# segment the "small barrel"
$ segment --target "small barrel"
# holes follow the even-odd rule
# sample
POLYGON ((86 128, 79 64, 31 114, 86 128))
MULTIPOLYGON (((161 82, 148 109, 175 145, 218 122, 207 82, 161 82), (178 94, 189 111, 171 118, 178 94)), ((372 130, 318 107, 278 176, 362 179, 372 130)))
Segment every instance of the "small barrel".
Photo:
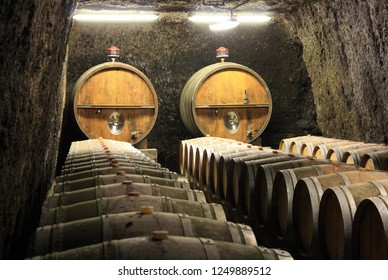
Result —
POLYGON ((169 236, 167 231, 154 231, 151 237, 137 237, 108 241, 101 243, 77 248, 55 253, 35 257, 32 259, 81 260, 192 260, 259 260, 294 260, 288 251, 281 250, 222 241, 217 241, 206 238, 201 238, 174 236, 169 236))
POLYGON ((156 230, 167 230, 170 235, 180 236, 210 238, 216 240, 226 241, 254 246, 257 245, 255 236, 250 226, 228 222, 196 217, 181 214, 158 212, 144 213, 140 212, 133 212, 105 215, 98 217, 53 225, 39 228, 35 231, 34 246, 35 250, 33 255, 44 255, 53 252, 58 252, 78 247, 99 243, 110 240, 144 236, 156 230))
POLYGON ((41 219, 41 226, 90 218, 106 214, 110 214, 137 211, 142 206, 152 206, 155 212, 181 213, 205 218, 221 220, 226 220, 224 211, 221 205, 212 203, 213 204, 168 198, 168 197, 144 195, 128 196, 117 196, 88 201, 71 205, 48 209, 43 208, 41 219))
POLYGON ((290 143, 289 150, 290 153, 298 154, 302 154, 302 148, 304 144, 313 141, 323 142, 328 141, 334 141, 332 140, 334 139, 321 136, 316 136, 314 137, 298 139, 295 139, 290 143))
POLYGON ((274 150, 266 148, 256 146, 247 151, 236 153, 226 155, 222 155, 219 161, 219 171, 220 171, 218 183, 219 187, 219 197, 223 200, 225 200, 227 191, 232 189, 233 171, 234 165, 236 161, 232 161, 236 158, 242 159, 245 158, 250 158, 255 155, 260 154, 264 158, 266 157, 265 154, 272 154, 274 150))
POLYGON ((61 176, 72 174, 80 172, 89 171, 96 169, 111 167, 124 166, 128 167, 131 166, 131 167, 138 166, 134 163, 128 162, 120 162, 117 160, 113 160, 109 161, 105 161, 96 163, 94 162, 90 162, 87 164, 82 165, 78 166, 74 166, 62 168, 61 172, 61 176))
POLYGON ((95 66, 83 73, 76 83, 73 89, 73 107, 75 119, 79 127, 88 138, 93 138, 102 137, 136 144, 145 138, 152 129, 156 121, 158 110, 158 102, 155 90, 147 77, 139 70, 129 65, 118 62, 107 62, 95 66))
POLYGON ((282 162, 289 161, 295 159, 292 154, 285 156, 275 156, 256 160, 250 161, 246 161, 241 167, 240 179, 239 177, 237 181, 234 177, 233 182, 233 201, 229 201, 232 205, 236 205, 237 209, 239 209, 246 219, 250 213, 251 209, 251 199, 254 193, 255 186, 258 168, 262 165, 277 162, 282 162))
POLYGON ((332 187, 324 191, 320 203, 318 225, 320 242, 322 250, 322 254, 324 258, 335 259, 353 259, 352 246, 352 233, 353 221, 356 210, 361 201, 367 198, 383 195, 388 195, 388 179, 382 180, 375 180, 347 185, 332 187))
POLYGON ((279 145, 279 150, 286 153, 290 153, 291 152, 290 147, 291 143, 295 140, 302 140, 307 141, 312 140, 318 138, 319 140, 320 136, 313 136, 309 134, 307 135, 294 137, 284 138, 280 140, 279 145))
POLYGON ((130 181, 124 181, 121 183, 104 185, 70 192, 56 193, 46 199, 44 205, 49 208, 53 208, 61 206, 67 206, 73 204, 90 200, 94 200, 106 197, 111 197, 123 195, 130 195, 134 193, 138 193, 142 195, 163 196, 179 199, 201 202, 207 202, 203 192, 198 190, 193 190, 186 188, 179 188, 154 184, 148 183, 138 183, 130 181))
POLYGON ((67 192, 89 188, 104 185, 118 183, 125 181, 131 181, 141 183, 151 183, 169 186, 177 187, 181 187, 185 185, 185 182, 174 179, 168 179, 159 177, 155 177, 147 175, 133 174, 127 174, 124 172, 118 172, 118 174, 99 175, 94 177, 92 177, 71 181, 67 181, 63 183, 57 183, 54 187, 54 192, 56 193, 67 192))
POLYGON ((296 245, 302 255, 313 258, 319 257, 321 253, 319 241, 318 222, 320 201, 324 191, 330 187, 353 184, 370 180, 387 179, 388 177, 388 172, 369 171, 363 170, 356 171, 341 172, 313 177, 309 177, 300 179, 295 187, 294 196, 292 205, 293 223, 296 245))
POLYGON ((108 167, 99 168, 72 173, 59 176, 55 179, 59 183, 63 183, 69 181, 91 178, 96 176, 112 174, 116 174, 119 172, 124 172, 127 174, 134 174, 149 175, 149 176, 165 178, 170 179, 178 179, 177 173, 172 172, 165 168, 139 167, 141 166, 126 166, 115 164, 114 166, 108 167))
POLYGON ((344 162, 343 157, 345 152, 361 148, 376 146, 378 146, 378 144, 372 143, 365 143, 359 142, 357 143, 343 146, 335 147, 329 149, 326 155, 326 159, 329 159, 335 161, 344 162))
POLYGON ((158 165, 155 161, 144 155, 133 155, 123 154, 107 153, 99 155, 94 154, 87 156, 75 158, 71 158, 66 160, 63 166, 63 170, 64 169, 89 165, 93 163, 111 162, 114 160, 120 162, 127 162, 140 164, 145 165, 156 166, 158 165))
MULTIPOLYGON (((213 186, 217 186, 218 194, 222 201, 226 201, 236 208, 236 204, 238 201, 238 186, 241 175, 242 166, 247 162, 257 160, 266 159, 274 157, 282 157, 280 156, 288 157, 289 155, 276 150, 264 149, 260 150, 256 153, 240 157, 236 157, 231 159, 230 164, 230 174, 228 174, 228 181, 219 186, 221 183, 213 177, 213 186)), ((217 166, 217 172, 221 172, 217 166)), ((217 178, 221 178, 220 173, 217 178)))
POLYGON ((388 219, 387 215, 388 211, 388 195, 384 196, 371 197, 363 200, 358 206, 353 220, 352 237, 352 250, 354 259, 371 260, 388 260, 388 219))
POLYGON ((209 152, 219 151, 227 149, 232 146, 237 145, 237 141, 233 140, 228 141, 226 140, 224 141, 210 144, 192 145, 189 148, 189 159, 187 167, 188 173, 187 171, 187 176, 188 178, 193 180, 194 182, 195 177, 196 165, 198 170, 198 166, 202 164, 202 160, 204 156, 203 154, 209 152), (196 157, 197 150, 200 150, 201 156, 201 162, 196 162, 197 158, 196 157))
MULTIPOLYGON (((200 183, 205 183, 205 178, 206 174, 207 173, 203 174, 204 157, 206 159, 204 156, 205 152, 205 148, 197 147, 197 149, 195 153, 195 157, 196 157, 194 166, 193 175, 194 181, 200 183)), ((241 142, 238 142, 231 144, 216 151, 221 155, 235 153, 240 151, 244 151, 252 149, 252 145, 250 144, 246 144, 241 142)))
POLYGON ((180 111, 183 122, 187 129, 195 136, 208 135, 233 139, 245 142, 251 142, 257 139, 262 133, 268 124, 272 111, 272 100, 270 92, 265 82, 258 74, 248 67, 235 63, 227 62, 223 62, 210 65, 199 70, 188 80, 183 89, 180 100, 180 111))
MULTIPOLYGON (((227 189, 221 189, 222 185, 222 171, 220 165, 222 154, 215 152, 211 154, 209 166, 209 174, 210 172, 209 178, 212 178, 212 180, 208 182, 207 186, 208 186, 212 194, 213 194, 217 197, 219 197, 223 200, 227 200, 227 189)), ((274 153, 273 150, 263 149, 257 149, 255 153, 241 157, 237 158, 242 161, 260 159, 279 155, 278 153, 274 153)))
POLYGON ((332 138, 324 138, 322 137, 321 139, 317 138, 310 141, 305 142, 301 145, 300 152, 301 155, 310 156, 312 156, 314 151, 314 148, 318 145, 322 144, 324 145, 332 143, 343 142, 343 140, 332 138))
POLYGON ((380 145, 379 145, 351 150, 347 151, 343 154, 343 158, 342 161, 348 164, 351 164, 360 165, 361 161, 361 157, 365 154, 371 152, 381 151, 382 150, 388 152, 388 146, 383 144, 382 144, 380 145))
POLYGON ((180 173, 183 175, 187 175, 188 169, 188 162, 190 161, 189 154, 190 146, 196 144, 200 145, 204 143, 218 143, 222 142, 226 140, 225 138, 215 137, 205 136, 207 137, 200 137, 186 140, 182 140, 180 144, 180 173))
POLYGON ((258 167, 253 194, 251 198, 251 212, 248 214, 251 216, 251 220, 255 220, 257 224, 263 227, 272 228, 272 202, 273 184, 276 173, 281 170, 285 169, 289 169, 307 166, 327 164, 331 162, 327 160, 319 160, 309 157, 310 158, 293 159, 283 162, 279 162, 271 163, 259 166, 258 167))
POLYGON ((381 170, 388 171, 388 150, 380 150, 382 151, 369 152, 365 154, 361 157, 360 166, 368 169, 375 170, 381 170))
POLYGON ((277 239, 284 241, 291 241, 293 237, 292 212, 292 203, 294 195, 294 189, 299 179, 306 177, 316 176, 326 174, 356 170, 357 168, 353 166, 342 164, 328 164, 326 165, 317 165, 280 170, 276 173, 273 184, 272 201, 272 217, 273 221, 272 225, 277 239))
POLYGON ((353 144, 357 143, 356 142, 348 140, 341 140, 343 141, 339 141, 322 144, 319 144, 315 146, 313 151, 312 156, 315 157, 319 159, 326 159, 326 156, 329 149, 332 148, 336 147, 345 146, 353 144))

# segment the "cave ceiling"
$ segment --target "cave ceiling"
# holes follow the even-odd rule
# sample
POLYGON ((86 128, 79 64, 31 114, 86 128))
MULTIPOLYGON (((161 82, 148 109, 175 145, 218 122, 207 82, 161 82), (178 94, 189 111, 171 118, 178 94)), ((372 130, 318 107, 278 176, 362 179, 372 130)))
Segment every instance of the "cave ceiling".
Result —
POLYGON ((320 0, 237 0, 196 0, 192 1, 186 0, 147 0, 149 1, 141 0, 95 0, 78 0, 78 8, 88 9, 151 9, 163 12, 188 12, 195 11, 199 9, 221 9, 239 11, 265 11, 278 12, 280 13, 289 11, 308 2, 316 2, 320 0))

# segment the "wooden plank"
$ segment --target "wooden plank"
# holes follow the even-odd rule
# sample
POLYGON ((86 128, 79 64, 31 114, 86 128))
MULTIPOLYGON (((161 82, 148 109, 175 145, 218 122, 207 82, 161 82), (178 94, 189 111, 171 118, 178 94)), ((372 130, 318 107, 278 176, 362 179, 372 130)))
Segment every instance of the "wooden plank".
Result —
POLYGON ((152 109, 156 107, 153 105, 139 105, 119 104, 79 104, 81 105, 76 105, 77 109, 79 108, 82 109, 113 109, 117 108, 126 109, 143 109, 147 108, 148 109, 152 109))
POLYGON ((202 109, 209 108, 209 109, 216 108, 269 108, 270 106, 270 104, 211 104, 207 105, 195 105, 194 108, 202 109))

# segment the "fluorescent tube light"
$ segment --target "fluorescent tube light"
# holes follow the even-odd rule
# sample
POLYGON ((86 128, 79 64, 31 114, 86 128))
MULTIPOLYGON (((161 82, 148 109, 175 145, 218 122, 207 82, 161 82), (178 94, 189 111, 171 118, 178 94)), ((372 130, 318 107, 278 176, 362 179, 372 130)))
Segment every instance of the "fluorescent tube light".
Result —
POLYGON ((209 25, 209 28, 214 31, 220 31, 225 30, 232 29, 238 26, 239 24, 239 22, 235 20, 228 20, 223 22, 209 25))
POLYGON ((211 23, 222 22, 226 21, 231 17, 228 15, 214 15, 198 14, 196 15, 190 16, 189 19, 190 21, 198 23, 211 23))
POLYGON ((240 22, 241 23, 262 23, 267 22, 271 20, 271 17, 267 15, 243 15, 237 16, 236 14, 236 20, 240 22))
POLYGON ((159 16, 155 14, 151 14, 119 13, 78 13, 73 16, 74 20, 78 21, 101 22, 115 22, 136 21, 152 21, 157 20, 159 16))

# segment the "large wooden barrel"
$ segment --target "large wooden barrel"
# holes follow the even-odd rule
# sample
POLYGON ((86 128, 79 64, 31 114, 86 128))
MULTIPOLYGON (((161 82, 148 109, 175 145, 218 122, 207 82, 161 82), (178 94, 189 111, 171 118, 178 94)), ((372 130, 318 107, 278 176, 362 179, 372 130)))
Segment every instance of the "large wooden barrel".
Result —
POLYGON ((234 139, 246 142, 252 142, 260 136, 269 122, 272 111, 272 100, 270 92, 265 82, 256 72, 249 68, 239 64, 228 62, 222 62, 207 66, 196 72, 187 82, 182 92, 180 100, 180 113, 185 126, 193 135, 197 136, 208 135, 234 139))
POLYGON ((155 91, 151 83, 145 75, 137 69, 127 64, 116 62, 107 62, 95 66, 86 71, 77 81, 73 89, 73 108, 76 121, 79 127, 88 138, 96 138, 100 137, 122 141, 129 142, 133 144, 138 143, 146 137, 154 126, 157 117, 158 109, 158 103, 155 91))

